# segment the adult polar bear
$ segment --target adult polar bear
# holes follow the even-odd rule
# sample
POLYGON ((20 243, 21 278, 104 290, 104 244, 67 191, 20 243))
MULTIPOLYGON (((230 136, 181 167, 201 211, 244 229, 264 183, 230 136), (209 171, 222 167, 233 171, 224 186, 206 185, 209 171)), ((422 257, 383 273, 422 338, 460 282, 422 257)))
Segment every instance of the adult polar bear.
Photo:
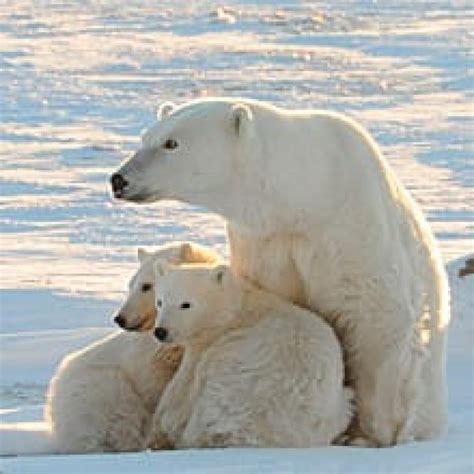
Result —
POLYGON ((349 379, 355 387, 358 421, 350 436, 380 446, 433 437, 440 433, 446 422, 445 351, 445 332, 449 319, 447 284, 440 257, 430 230, 417 207, 397 179, 368 133, 350 119, 338 114, 319 111, 288 111, 254 100, 218 98, 193 101, 177 108, 167 103, 161 107, 157 124, 145 133, 142 147, 110 178, 115 197, 138 203, 172 199, 203 206, 227 218, 232 268, 239 274, 248 278, 264 288, 323 315, 336 330, 344 346, 349 379))

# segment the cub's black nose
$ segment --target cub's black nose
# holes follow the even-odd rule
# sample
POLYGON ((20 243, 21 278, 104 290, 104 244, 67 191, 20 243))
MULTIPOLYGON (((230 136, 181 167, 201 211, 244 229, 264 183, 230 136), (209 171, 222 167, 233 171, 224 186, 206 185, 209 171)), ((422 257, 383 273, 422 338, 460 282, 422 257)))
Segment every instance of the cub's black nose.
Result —
POLYGON ((111 176, 110 180, 112 188, 114 195, 119 196, 123 193, 128 184, 128 182, 122 175, 118 173, 115 173, 111 176))
POLYGON ((126 323, 126 321, 124 317, 120 315, 119 315, 114 318, 114 321, 119 327, 124 328, 126 323))
POLYGON ((154 330, 154 334, 157 339, 163 342, 167 339, 168 334, 168 330, 166 328, 160 327, 158 327, 154 330))

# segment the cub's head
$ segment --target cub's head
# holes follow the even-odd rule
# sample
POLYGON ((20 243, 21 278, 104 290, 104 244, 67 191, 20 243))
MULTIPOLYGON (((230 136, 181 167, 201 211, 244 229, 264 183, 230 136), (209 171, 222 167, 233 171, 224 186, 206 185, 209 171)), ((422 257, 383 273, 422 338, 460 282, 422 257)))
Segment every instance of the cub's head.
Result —
POLYGON ((138 249, 139 268, 129 282, 129 291, 126 299, 113 320, 122 328, 131 331, 146 331, 154 328, 157 314, 155 304, 155 286, 154 263, 158 260, 177 264, 197 262, 204 263, 215 263, 220 259, 212 250, 185 241, 184 243, 174 243, 163 247, 153 252, 148 252, 143 249, 138 249))
POLYGON ((173 266, 159 260, 155 265, 156 306, 158 311, 158 323, 154 335, 160 340, 166 342, 185 343, 190 339, 204 335, 229 324, 237 312, 239 305, 239 295, 238 284, 229 267, 223 265, 217 266, 191 265, 173 266))
POLYGON ((241 163, 237 156, 242 152, 243 144, 252 127, 253 114, 249 105, 228 99, 207 99, 190 102, 179 107, 167 103, 162 106, 158 114, 158 122, 143 134, 141 148, 110 177, 111 186, 115 198, 140 203, 152 202, 163 199, 172 199, 201 205, 211 208, 216 199, 223 199, 242 184, 242 167, 249 168, 250 163, 241 163))

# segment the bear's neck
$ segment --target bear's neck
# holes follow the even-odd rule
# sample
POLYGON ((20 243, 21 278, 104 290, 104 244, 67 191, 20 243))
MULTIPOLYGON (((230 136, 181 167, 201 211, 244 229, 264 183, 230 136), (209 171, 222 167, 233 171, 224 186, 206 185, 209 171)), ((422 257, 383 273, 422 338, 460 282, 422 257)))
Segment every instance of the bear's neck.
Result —
POLYGON ((256 194, 243 190, 241 186, 238 190, 231 187, 220 190, 215 190, 197 195, 195 193, 191 196, 182 196, 177 200, 193 205, 201 206, 222 217, 228 222, 241 228, 245 228, 252 232, 258 230, 259 233, 271 234, 277 231, 279 227, 283 228, 285 223, 289 221, 288 216, 291 216, 291 212, 283 212, 281 207, 275 207, 274 203, 269 203, 266 197, 259 196, 255 197, 256 194))
POLYGON ((366 225, 365 220, 372 221, 375 214, 384 214, 386 203, 397 197, 400 191, 397 182, 375 143, 368 134, 339 118, 321 114, 290 121, 271 120, 271 129, 265 128, 267 121, 256 121, 258 137, 272 137, 253 142, 251 147, 244 146, 234 155, 233 181, 228 180, 202 193, 187 196, 186 202, 201 205, 222 216, 233 226, 244 232, 262 237, 290 232, 305 234, 310 230, 324 228, 341 219, 350 220, 357 227, 359 221, 362 234, 366 225), (326 136, 327 127, 331 124, 342 133, 326 136), (300 143, 305 144, 309 135, 313 140, 306 146, 294 146, 300 143))
POLYGON ((185 351, 189 357, 200 354, 209 347, 224 334, 230 330, 235 324, 235 322, 238 318, 238 313, 230 315, 227 311, 224 315, 217 315, 217 317, 226 318, 228 324, 223 324, 218 326, 203 328, 198 332, 184 342, 185 351))
MULTIPOLYGON (((324 224, 329 219, 333 218, 340 203, 338 199, 327 201, 325 205, 317 193, 311 204, 294 192, 294 188, 286 189, 279 187, 262 185, 253 187, 244 181, 237 181, 222 189, 214 189, 201 194, 194 194, 190 196, 182 196, 179 200, 190 204, 204 207, 221 216, 231 225, 251 234, 258 235, 262 237, 285 233, 290 229, 295 233, 299 232, 304 233, 308 228, 324 224)), ((256 181, 260 183, 265 180, 271 181, 271 176, 256 181)))

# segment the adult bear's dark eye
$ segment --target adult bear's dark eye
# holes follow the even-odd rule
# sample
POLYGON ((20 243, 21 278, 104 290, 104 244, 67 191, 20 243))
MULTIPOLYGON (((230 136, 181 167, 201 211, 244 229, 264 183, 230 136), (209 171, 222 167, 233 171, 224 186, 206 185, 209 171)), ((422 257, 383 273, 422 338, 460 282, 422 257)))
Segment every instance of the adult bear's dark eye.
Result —
POLYGON ((162 305, 162 300, 160 299, 159 298, 156 302, 156 306, 159 307, 163 306, 162 305))
POLYGON ((178 142, 175 140, 173 139, 169 139, 165 141, 163 145, 164 148, 170 150, 176 149, 178 146, 178 142))
POLYGON ((183 302, 180 306, 181 309, 189 309, 191 307, 191 303, 187 302, 183 302))
POLYGON ((143 285, 142 283, 141 290, 143 292, 147 292, 151 290, 152 288, 152 284, 148 283, 144 283, 143 285))

